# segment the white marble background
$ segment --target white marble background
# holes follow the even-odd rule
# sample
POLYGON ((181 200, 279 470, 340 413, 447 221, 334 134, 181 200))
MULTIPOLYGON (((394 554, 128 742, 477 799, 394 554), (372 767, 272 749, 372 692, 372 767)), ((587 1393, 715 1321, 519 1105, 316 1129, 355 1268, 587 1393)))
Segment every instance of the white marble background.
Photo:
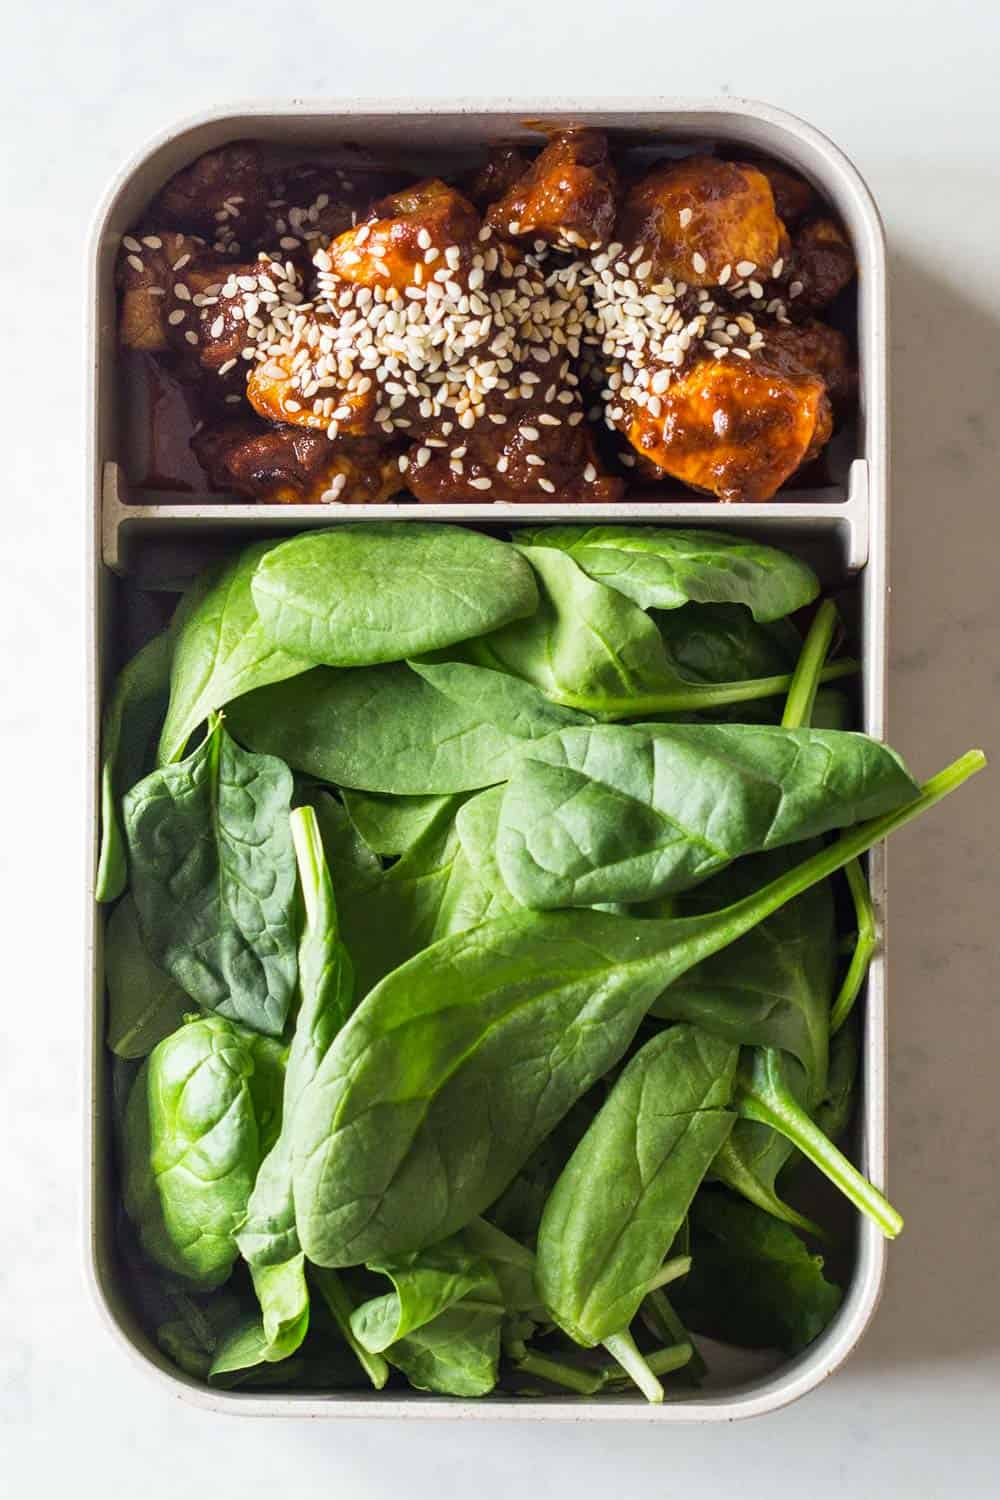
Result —
POLYGON ((0 49, 3 203, 4 486, 0 499, 3 808, 0 1090, 6 1120, 0 1140, 0 1494, 40 1500, 139 1493, 148 1500, 184 1492, 211 1500, 272 1492, 368 1499, 545 1493, 584 1499, 609 1493, 786 1496, 971 1500, 998 1493, 1000 1340, 998 878, 1000 765, 893 847, 892 1187, 908 1228, 892 1252, 886 1299, 862 1350, 839 1375, 796 1407, 753 1423, 713 1429, 289 1423, 216 1418, 167 1398, 109 1342, 85 1297, 79 1263, 83 666, 82 318, 85 227, 109 175, 141 141, 179 115, 258 95, 321 97, 518 93, 751 95, 785 106, 823 127, 855 158, 881 202, 892 246, 895 441, 892 739, 925 775, 974 743, 1000 752, 1000 274, 1000 108, 996 73, 1000 12, 986 0, 854 0, 696 5, 509 0, 504 6, 299 5, 28 0, 7 10, 0 49))

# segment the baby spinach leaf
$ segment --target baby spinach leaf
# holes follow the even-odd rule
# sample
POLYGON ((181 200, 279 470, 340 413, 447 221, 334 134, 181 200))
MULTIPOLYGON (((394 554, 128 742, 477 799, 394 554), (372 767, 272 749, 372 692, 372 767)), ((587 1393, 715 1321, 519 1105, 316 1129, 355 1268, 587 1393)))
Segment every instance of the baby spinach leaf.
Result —
POLYGON ((456 813, 462 801, 462 796, 396 796, 345 789, 342 794, 344 805, 353 824, 369 849, 378 855, 397 857, 406 853, 447 808, 456 813))
POLYGON ((170 675, 170 700, 160 740, 158 763, 162 766, 180 759, 191 735, 214 712, 235 698, 262 685, 281 681, 310 669, 312 662, 279 650, 264 632, 251 595, 251 580, 260 561, 276 546, 272 541, 250 545, 230 563, 203 576, 199 599, 177 630, 170 675))
POLYGON ((465 528, 408 521, 342 524, 330 530, 305 532, 269 550, 259 563, 252 583, 253 599, 264 628, 276 646, 322 665, 354 667, 394 661, 448 646, 485 633, 535 611, 538 595, 530 568, 511 545, 465 528))
POLYGON ((881 814, 917 795, 917 786, 895 751, 861 734, 781 729, 777 726, 689 725, 599 725, 563 730, 529 746, 512 774, 503 798, 497 837, 498 866, 506 886, 522 904, 540 909, 609 901, 639 901, 687 888, 742 855, 795 842, 881 814))
POLYGON ((249 754, 232 741, 218 718, 203 743, 187 760, 152 773, 128 793, 124 807, 133 887, 144 943, 153 959, 201 1006, 275 1036, 284 1028, 296 977, 293 904, 295 867, 288 818, 293 783, 287 767, 272 757, 249 754))
POLYGON ((411 668, 451 701, 474 712, 484 720, 503 732, 519 739, 534 740, 561 728, 590 722, 589 716, 551 701, 532 683, 503 671, 460 661, 439 662, 410 660, 411 668))
POLYGON ((306 1335, 309 1324, 309 1298, 305 1280, 304 1257, 301 1253, 281 1262, 252 1268, 252 1278, 263 1315, 249 1315, 241 1320, 218 1345, 209 1372, 210 1379, 263 1365, 284 1361, 298 1349, 306 1335))
POLYGON ((822 1257, 810 1253, 791 1228, 751 1205, 722 1192, 708 1190, 698 1195, 692 1208, 693 1270, 674 1296, 682 1315, 697 1331, 738 1345, 781 1349, 791 1354, 801 1351, 823 1332, 837 1312, 842 1299, 841 1289, 824 1278, 822 1257))
MULTIPOLYGON (((467 651, 478 664, 503 670, 534 684, 554 702, 608 719, 645 718, 656 714, 701 711, 785 692, 790 680, 789 674, 710 684, 686 682, 671 663, 661 633, 650 616, 622 594, 590 579, 568 554, 549 547, 521 547, 538 576, 542 602, 533 615, 468 644, 467 651)), ((856 663, 847 661, 824 668, 824 680, 856 671, 856 663)))
POLYGON ((96 882, 96 900, 103 902, 115 901, 125 889, 127 881, 126 849, 119 816, 119 798, 145 771, 166 704, 173 643, 169 629, 154 637, 132 658, 119 675, 104 717, 102 729, 102 758, 100 791, 101 835, 96 882))
POLYGON ((352 1313, 351 1326, 356 1338, 371 1353, 385 1353, 393 1361, 392 1346, 434 1320, 450 1306, 471 1299, 486 1306, 478 1309, 494 1312, 498 1320, 503 1311, 502 1297, 496 1278, 483 1258, 471 1252, 461 1236, 454 1236, 438 1244, 393 1261, 369 1262, 368 1269, 386 1275, 393 1283, 393 1291, 362 1304, 352 1313))
POLYGON ((158 1265, 204 1288, 217 1286, 227 1279, 237 1254, 235 1232, 243 1217, 259 1166, 279 1130, 284 1051, 277 1044, 216 1015, 188 1023, 156 1046, 138 1073, 129 1098, 122 1143, 125 1208, 136 1229, 144 1252, 158 1265))
MULTIPOLYGON (((778 1047, 793 1055, 805 1070, 805 1092, 817 1101, 826 1083, 829 1009, 836 964, 836 931, 833 898, 829 883, 814 886, 737 941, 685 973, 651 1006, 651 1014, 664 1020, 688 1020, 745 1045, 753 1043, 778 1047)), ((792 868, 798 858, 818 847, 812 844, 805 849, 785 848, 746 858, 679 899, 677 908, 680 915, 706 914, 749 895, 792 868)), ((731 1146, 748 1128, 739 1123, 726 1146, 731 1146)))
POLYGON ((652 1285, 711 1162, 734 1124, 735 1115, 727 1108, 740 1049, 683 1024, 658 1034, 631 1059, 559 1178, 546 1205, 538 1235, 536 1280, 544 1305, 562 1328, 576 1341, 590 1348, 627 1329, 652 1285))
POLYGON ((519 543, 565 550, 590 577, 621 592, 643 608, 674 609, 690 601, 705 604, 731 603, 746 606, 758 621, 778 620, 811 602, 820 590, 814 571, 793 555, 757 542, 715 531, 615 524, 591 526, 569 525, 519 529, 515 537, 519 543))
POLYGON ((525 742, 496 728, 475 710, 448 699, 402 662, 347 671, 319 668, 299 678, 252 692, 229 706, 228 721, 234 735, 253 749, 279 756, 300 771, 343 787, 399 795, 439 795, 475 789, 506 779, 525 742))
MULTIPOLYGON (((291 826, 305 915, 298 956, 300 999, 284 1082, 282 1129, 273 1147, 262 1163, 237 1240, 241 1253, 251 1267, 256 1285, 258 1269, 288 1263, 300 1255, 291 1185, 291 1146, 296 1106, 333 1041, 352 1011, 354 1000, 354 975, 351 959, 339 935, 337 912, 315 812, 308 807, 292 811, 291 826)), ((301 1264, 298 1272, 289 1273, 291 1283, 306 1292, 301 1264)))
POLYGON ((391 1363, 402 1371, 415 1389, 456 1396, 477 1397, 488 1394, 496 1385, 499 1369, 501 1315, 499 1311, 460 1301, 392 1346, 385 1355, 391 1363))
POLYGON ((497 832, 504 791, 503 785, 486 789, 464 803, 456 818, 456 828, 462 850, 480 888, 489 894, 489 904, 483 913, 483 920, 521 909, 521 905, 510 893, 500 873, 496 850, 497 832))
POLYGON ((105 971, 108 994, 107 1046, 121 1058, 144 1058, 159 1041, 177 1029, 192 1006, 191 1000, 169 976, 155 965, 146 952, 139 930, 137 913, 132 897, 126 894, 114 909, 107 924, 104 946, 105 971))
POLYGON ((332 1046, 296 1111, 293 1163, 296 1216, 304 1251, 317 1265, 350 1265, 419 1249, 456 1231, 494 1202, 532 1152, 590 1086, 623 1056, 652 1000, 690 967, 734 941, 784 905, 947 795, 985 763, 979 752, 970 752, 925 785, 918 800, 853 830, 743 901, 707 916, 659 920, 622 917, 599 912, 520 913, 501 918, 434 944, 386 977, 359 1006, 332 1046))
POLYGON ((687 605, 679 609, 654 615, 672 668, 684 679, 693 683, 712 684, 788 673, 794 668, 801 644, 799 633, 787 619, 765 624, 755 622, 749 610, 741 605, 719 604, 715 605, 687 605))

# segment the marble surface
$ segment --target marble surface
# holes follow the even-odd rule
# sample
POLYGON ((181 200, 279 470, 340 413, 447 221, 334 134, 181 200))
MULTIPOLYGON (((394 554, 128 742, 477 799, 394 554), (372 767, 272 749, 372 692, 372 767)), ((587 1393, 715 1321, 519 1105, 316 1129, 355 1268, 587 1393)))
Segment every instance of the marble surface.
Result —
POLYGON ((1000 232, 1000 104, 994 77, 1000 14, 977 0, 843 0, 834 8, 772 0, 771 6, 529 3, 419 9, 390 0, 358 12, 307 3, 176 6, 34 0, 7 14, 2 54, 4 333, 7 389, 0 626, 7 670, 0 708, 6 798, 0 872, 6 940, 0 1050, 3 1257, 0 1262, 0 1492, 44 1500, 137 1492, 152 1500, 184 1490, 209 1498, 268 1492, 418 1500, 476 1492, 488 1500, 539 1488, 554 1496, 699 1493, 924 1500, 994 1495, 1000 1450, 1000 1232, 997 1105, 1000 768, 892 846, 892 1188, 908 1226, 892 1253, 885 1300, 864 1346, 844 1370, 797 1406, 754 1423, 712 1429, 291 1423, 216 1418, 170 1399, 131 1366, 102 1330, 83 1290, 79 1233, 83 707, 81 335, 85 228, 109 175, 139 142, 180 115, 253 95, 393 97, 411 93, 747 94, 807 116, 841 143, 867 176, 886 216, 892 251, 895 441, 891 720, 893 741, 926 773, 974 743, 1000 752, 1000 494, 1000 288, 995 261, 1000 232))

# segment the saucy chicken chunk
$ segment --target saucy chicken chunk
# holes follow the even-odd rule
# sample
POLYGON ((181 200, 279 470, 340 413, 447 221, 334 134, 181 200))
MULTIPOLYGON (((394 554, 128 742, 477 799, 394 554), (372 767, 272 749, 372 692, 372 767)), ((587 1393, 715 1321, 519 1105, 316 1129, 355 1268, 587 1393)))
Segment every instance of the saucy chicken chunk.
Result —
POLYGON ((530 240, 538 239, 565 249, 599 249, 611 236, 617 210, 618 178, 608 152, 607 137, 597 130, 579 129, 557 133, 523 175, 488 210, 486 222, 502 236, 530 240))
POLYGON ((729 501, 757 501, 767 499, 805 462, 816 455, 831 434, 831 411, 822 378, 805 371, 780 371, 760 360, 701 358, 668 385, 660 397, 655 417, 648 407, 629 402, 619 422, 634 450, 661 470, 691 486, 729 501))
POLYGON ((648 275, 655 281, 683 282, 692 287, 711 287, 759 273, 768 274, 787 249, 787 231, 776 213, 772 188, 765 174, 753 166, 697 155, 657 166, 628 191, 616 234, 627 252, 642 250, 642 261, 650 262, 648 275))
POLYGON ((253 142, 239 142, 205 154, 171 179, 151 206, 150 212, 154 223, 198 234, 217 250, 237 254, 254 248, 266 221, 268 192, 266 177, 262 169, 259 149, 253 142))
POLYGON ((432 279, 434 260, 451 271, 457 283, 468 273, 481 222, 474 206, 457 191, 435 178, 378 201, 366 221, 336 237, 327 248, 325 269, 342 280, 367 287, 402 288, 432 279))
POLYGON ((844 334, 815 319, 810 319, 802 323, 768 326, 765 335, 764 357, 777 368, 806 370, 820 376, 824 381, 828 395, 835 409, 844 407, 855 397, 857 385, 857 372, 852 360, 848 343, 844 334))
POLYGON ((831 218, 810 220, 796 235, 792 249, 794 279, 790 290, 797 287, 797 307, 802 310, 819 310, 829 305, 852 279, 856 269, 854 254, 842 230, 831 218))
POLYGON ((183 270, 203 254, 205 247, 201 239, 174 230, 124 236, 116 271, 116 279, 121 292, 119 331, 120 341, 127 348, 148 352, 164 352, 170 348, 168 315, 171 301, 176 301, 174 290, 179 278, 185 293, 190 294, 183 270))
POLYGON ((606 473, 596 453, 593 436, 578 400, 561 401, 553 381, 539 378, 527 387, 528 395, 495 394, 487 401, 485 418, 468 431, 437 423, 407 453, 407 485, 421 503, 451 504, 477 500, 543 503, 557 501, 611 503, 621 498, 624 482, 606 473))
POLYGON ((261 503, 296 504, 332 503, 375 504, 390 499, 405 483, 399 467, 399 445, 391 447, 370 439, 342 439, 332 444, 324 434, 289 426, 271 426, 240 419, 217 428, 205 428, 192 439, 192 446, 214 489, 249 497, 261 503))

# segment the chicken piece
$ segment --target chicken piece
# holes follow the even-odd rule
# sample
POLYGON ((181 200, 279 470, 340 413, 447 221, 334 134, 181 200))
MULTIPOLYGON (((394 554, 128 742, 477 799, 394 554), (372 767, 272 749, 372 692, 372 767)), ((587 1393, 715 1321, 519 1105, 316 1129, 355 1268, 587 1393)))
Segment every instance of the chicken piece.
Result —
POLYGON ((769 499, 796 470, 820 451, 832 432, 830 405, 823 380, 815 374, 790 370, 782 372, 764 363, 760 355, 747 361, 732 355, 722 359, 700 357, 684 372, 673 377, 661 397, 658 417, 630 399, 623 403, 623 417, 616 423, 639 455, 686 484, 727 501, 761 501, 769 499))
POLYGON ((194 163, 171 178, 149 208, 153 221, 168 227, 204 236, 217 252, 237 254, 255 249, 267 215, 267 181, 261 167, 259 150, 253 142, 238 142, 200 156, 194 163))
POLYGON ((291 264, 282 265, 263 256, 255 262, 235 265, 228 259, 210 256, 193 261, 174 284, 167 299, 167 331, 169 343, 183 358, 189 377, 206 381, 209 394, 228 403, 241 400, 248 371, 248 362, 260 339, 265 336, 265 321, 271 304, 266 300, 280 295, 290 302, 302 296, 291 264))
POLYGON ((842 229, 830 218, 813 219, 800 229, 792 243, 790 295, 794 295, 793 306, 798 310, 818 310, 828 305, 853 278, 856 267, 854 253, 842 229))
POLYGON ((698 156, 660 164, 634 185, 627 195, 616 234, 627 255, 641 249, 636 265, 650 264, 639 281, 685 283, 690 287, 708 287, 754 277, 755 272, 770 277, 772 265, 787 252, 787 233, 776 211, 771 185, 764 173, 754 166, 698 156))
POLYGON ((507 393, 493 392, 486 402, 486 411, 468 431, 438 422, 409 450, 405 478, 410 489, 421 503, 447 504, 480 501, 519 503, 577 502, 614 503, 623 497, 624 483, 605 473, 596 452, 593 437, 576 397, 560 402, 555 385, 530 384, 531 396, 508 399, 507 393))
POLYGON ((557 133, 520 179, 489 210, 485 220, 500 236, 530 240, 541 239, 562 249, 599 249, 610 237, 617 211, 618 177, 609 156, 607 138, 601 130, 575 129, 557 133))
POLYGON ((336 357, 329 355, 339 327, 335 317, 310 313, 301 338, 269 350, 266 357, 254 365, 248 378, 246 394, 251 406, 266 420, 327 433, 331 436, 364 436, 373 432, 380 396, 374 381, 356 368, 346 381, 338 372, 336 357))
POLYGON ((371 439, 341 439, 333 444, 324 434, 290 426, 266 427, 251 420, 240 420, 198 432, 191 445, 214 490, 228 491, 263 503, 294 504, 342 503, 351 504, 374 504, 386 501, 405 486, 398 459, 399 449, 371 439))
POLYGON ((802 323, 759 324, 764 337, 763 360, 781 370, 804 370, 819 375, 824 381, 834 409, 842 409, 854 399, 857 387, 857 371, 851 357, 848 341, 844 334, 815 319, 810 319, 802 323))
POLYGON ((204 252, 204 241, 172 230, 143 234, 138 232, 124 236, 115 277, 122 293, 119 328, 121 343, 127 348, 149 352, 164 352, 170 347, 168 316, 173 295, 172 290, 179 277, 183 283, 183 270, 204 252))
POLYGON ((452 280, 465 285, 480 228, 480 218, 472 204, 453 188, 434 178, 376 202, 367 221, 333 239, 317 263, 320 269, 354 285, 400 289, 429 282, 437 271, 448 272, 452 280))
POLYGON ((311 263, 314 251, 367 217, 371 202, 386 193, 391 183, 385 172, 362 166, 346 170, 338 166, 306 162, 293 165, 273 174, 268 183, 267 221, 261 235, 261 244, 282 260, 290 259, 303 273, 311 263))
POLYGON ((528 171, 530 162, 517 147, 491 147, 485 164, 467 176, 462 185, 465 195, 482 212, 503 197, 528 171))
POLYGON ((819 200, 811 184, 790 169, 766 157, 754 157, 748 164, 755 166, 765 175, 770 183, 778 217, 786 227, 794 226, 809 214, 817 210, 819 200))

